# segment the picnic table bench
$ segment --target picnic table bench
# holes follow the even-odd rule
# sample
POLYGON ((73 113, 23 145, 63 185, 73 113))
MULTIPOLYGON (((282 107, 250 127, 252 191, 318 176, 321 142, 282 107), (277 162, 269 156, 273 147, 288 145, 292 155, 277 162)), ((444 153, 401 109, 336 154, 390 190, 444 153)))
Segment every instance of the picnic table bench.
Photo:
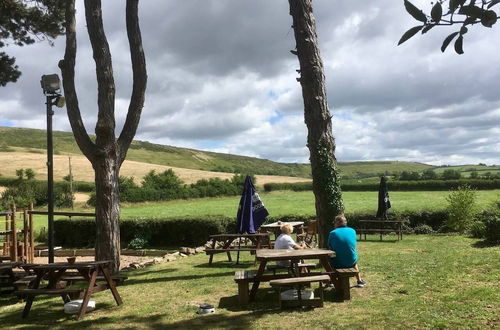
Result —
POLYGON ((366 234, 374 233, 375 234, 380 234, 380 240, 382 240, 383 234, 394 232, 397 236, 398 241, 403 239, 402 221, 398 220, 359 220, 360 228, 356 230, 360 237, 360 241, 362 238, 362 234, 364 234, 364 238, 366 241, 366 234))
POLYGON ((118 292, 109 272, 109 266, 112 261, 92 261, 90 262, 81 262, 69 263, 65 262, 46 264, 24 264, 20 266, 26 270, 34 273, 36 277, 33 283, 33 288, 19 290, 15 293, 21 297, 26 297, 26 304, 22 314, 23 319, 27 317, 31 309, 32 304, 36 296, 41 295, 60 295, 65 303, 78 296, 83 299, 78 315, 78 319, 82 318, 86 312, 86 308, 92 294, 104 290, 110 290, 118 306, 122 304, 122 300, 118 292), (88 284, 86 288, 69 288, 64 286, 61 282, 62 278, 68 270, 76 270, 84 279, 88 284), (97 284, 97 280, 100 273, 104 276, 105 284, 97 284), (48 280, 47 287, 40 287, 42 280, 48 280))
POLYGON ((269 233, 256 233, 252 234, 222 234, 210 235, 209 239, 211 240, 211 247, 205 249, 205 253, 210 256, 209 259, 209 265, 212 264, 214 254, 223 253, 227 253, 228 260, 232 261, 230 252, 237 252, 237 265, 239 262, 239 256, 240 252, 245 251, 254 252, 258 249, 271 247, 269 233), (246 241, 251 241, 249 246, 246 241), (238 242, 236 244, 232 243, 236 241, 238 242))

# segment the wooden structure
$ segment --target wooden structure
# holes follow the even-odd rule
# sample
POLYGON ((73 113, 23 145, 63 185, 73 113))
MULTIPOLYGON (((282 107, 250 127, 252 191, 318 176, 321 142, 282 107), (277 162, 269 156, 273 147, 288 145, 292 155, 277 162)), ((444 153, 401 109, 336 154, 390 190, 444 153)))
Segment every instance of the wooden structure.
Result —
POLYGON ((36 296, 41 295, 58 295, 62 297, 64 302, 68 302, 73 298, 78 297, 83 299, 78 316, 78 320, 82 318, 86 312, 86 308, 92 294, 106 290, 110 290, 118 306, 122 304, 122 300, 116 288, 115 282, 112 278, 109 269, 112 261, 94 261, 92 262, 59 263, 45 264, 28 264, 20 266, 27 271, 32 271, 36 276, 32 289, 27 289, 15 291, 18 296, 26 298, 26 304, 22 315, 25 319, 29 314, 33 302, 36 296), (68 270, 76 270, 88 285, 84 288, 78 288, 64 287, 61 283, 63 277, 68 270), (44 288, 40 288, 40 283, 45 277, 48 281, 48 285, 44 288), (99 279, 98 274, 103 274, 104 283, 100 284, 96 283, 99 279))
POLYGON ((258 249, 271 247, 270 238, 268 233, 256 233, 254 234, 222 234, 210 235, 211 247, 205 249, 205 253, 210 256, 209 259, 209 265, 212 264, 214 254, 223 253, 227 253, 228 260, 232 261, 230 252, 237 252, 237 265, 239 262, 239 256, 240 252, 245 251, 254 252, 258 249), (247 239, 251 243, 247 245, 247 239))
POLYGON ((301 273, 298 264, 302 263, 302 260, 318 260, 324 268, 326 272, 320 275, 327 274, 332 282, 336 279, 334 272, 334 270, 330 264, 329 259, 335 256, 335 252, 330 250, 318 249, 283 250, 281 249, 262 249, 256 251, 256 260, 261 262, 260 263, 258 270, 253 279, 253 285, 249 295, 249 301, 254 301, 260 282, 286 278, 306 277, 317 275, 319 275, 314 273, 301 273), (271 261, 290 261, 295 272, 292 277, 288 274, 265 275, 266 264, 271 261))
POLYGON ((362 234, 364 234, 364 238, 366 241, 366 234, 380 234, 380 240, 382 240, 383 234, 387 234, 393 232, 397 235, 398 240, 403 239, 402 221, 394 220, 359 220, 360 228, 356 230, 359 235, 360 241, 362 238, 362 234))
POLYGON ((323 307, 324 298, 323 291, 323 283, 327 283, 330 282, 330 275, 316 275, 314 276, 309 276, 289 278, 282 279, 272 280, 270 282, 271 287, 277 288, 278 294, 278 302, 280 308, 285 307, 295 307, 302 306, 319 307, 323 307), (320 296, 316 298, 310 299, 303 299, 304 288, 314 282, 319 282, 319 292, 320 296), (292 287, 290 286, 297 288, 298 300, 286 300, 282 299, 281 290, 284 288, 292 287))
POLYGON ((0 261, 4 260, 8 260, 12 262, 33 262, 34 258, 34 246, 33 223, 33 215, 29 211, 31 210, 24 209, 21 211, 17 211, 14 205, 10 211, 0 213, 0 216, 4 216, 4 224, 0 233, 0 238, 3 242, 1 252, 0 261))

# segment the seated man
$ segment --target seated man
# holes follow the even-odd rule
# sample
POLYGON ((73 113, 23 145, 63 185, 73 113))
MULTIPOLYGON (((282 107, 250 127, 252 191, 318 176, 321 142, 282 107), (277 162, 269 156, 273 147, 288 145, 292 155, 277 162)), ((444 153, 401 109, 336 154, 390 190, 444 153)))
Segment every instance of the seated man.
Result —
POLYGON ((355 230, 347 226, 347 221, 344 215, 342 214, 337 216, 334 221, 334 225, 335 229, 330 232, 328 241, 328 245, 331 250, 335 251, 336 255, 331 261, 333 268, 354 268, 358 270, 358 274, 356 276, 358 287, 364 287, 367 283, 359 276, 359 269, 357 265, 358 256, 356 250, 356 234, 355 230))
MULTIPOLYGON (((304 247, 305 246, 298 245, 293 239, 290 235, 293 231, 293 227, 290 223, 286 223, 280 227, 282 234, 279 235, 274 244, 274 249, 303 249, 304 247)), ((281 266, 288 266, 290 265, 289 261, 277 261, 277 264, 281 266)))

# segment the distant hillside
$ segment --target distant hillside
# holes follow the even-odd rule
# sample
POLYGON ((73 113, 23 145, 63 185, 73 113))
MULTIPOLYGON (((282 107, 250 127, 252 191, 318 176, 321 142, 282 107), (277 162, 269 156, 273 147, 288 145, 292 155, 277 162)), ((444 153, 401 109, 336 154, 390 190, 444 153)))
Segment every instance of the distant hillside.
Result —
MULTIPOLYGON (((133 141, 126 160, 158 165, 197 170, 233 173, 247 173, 265 175, 290 176, 294 177, 307 178, 311 177, 309 164, 281 163, 250 157, 195 150, 157 144, 141 141, 133 141)), ((5 127, 0 127, 0 156, 2 151, 13 151, 27 153, 45 153, 46 145, 46 130, 5 127)), ((345 179, 355 179, 373 177, 386 172, 390 173, 405 171, 422 171, 433 166, 419 163, 391 161, 377 161, 373 162, 340 162, 339 165, 342 175, 345 179)), ((59 155, 82 155, 71 132, 54 131, 53 135, 54 143, 54 154, 59 155)), ((9 175, 3 174, 12 177, 15 173, 9 175)))

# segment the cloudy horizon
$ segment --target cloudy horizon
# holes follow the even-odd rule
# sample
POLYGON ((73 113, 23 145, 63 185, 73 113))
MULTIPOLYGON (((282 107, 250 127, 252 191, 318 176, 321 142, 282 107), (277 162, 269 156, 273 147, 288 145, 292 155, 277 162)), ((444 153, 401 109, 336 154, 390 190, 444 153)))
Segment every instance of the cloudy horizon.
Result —
MULTIPOLYGON (((464 38, 464 55, 456 55, 452 46, 443 54, 440 50, 442 40, 456 28, 433 29, 423 36, 419 34, 400 46, 396 46, 401 34, 418 23, 404 11, 403 1, 373 0, 368 3, 349 0, 314 0, 313 4, 320 48, 326 75, 326 85, 338 161, 411 161, 435 165, 500 164, 500 94, 496 89, 500 76, 500 67, 493 62, 500 52, 499 29, 474 26, 464 38)), ((140 22, 148 72, 148 85, 145 104, 135 139, 180 147, 256 157, 281 162, 308 163, 309 154, 306 144, 307 129, 304 122, 301 88, 297 80, 298 59, 289 52, 295 44, 287 0, 207 0, 173 1, 148 0, 139 3, 140 22)), ((62 35, 51 48, 46 41, 23 47, 9 46, 1 50, 15 57, 22 74, 18 82, 0 88, 0 126, 45 128, 44 98, 39 83, 42 74, 59 73, 57 63, 63 57, 65 39, 62 35)), ((103 15, 106 33, 112 54, 116 88, 117 136, 124 122, 131 92, 131 66, 125 27, 124 2, 103 1, 103 15)), ((83 1, 77 1, 77 35, 78 45, 75 83, 86 130, 93 135, 97 113, 95 68, 84 20, 83 1)), ((65 110, 55 110, 53 130, 72 131, 65 110)), ((428 9, 430 2, 415 0, 414 4, 428 9)))

